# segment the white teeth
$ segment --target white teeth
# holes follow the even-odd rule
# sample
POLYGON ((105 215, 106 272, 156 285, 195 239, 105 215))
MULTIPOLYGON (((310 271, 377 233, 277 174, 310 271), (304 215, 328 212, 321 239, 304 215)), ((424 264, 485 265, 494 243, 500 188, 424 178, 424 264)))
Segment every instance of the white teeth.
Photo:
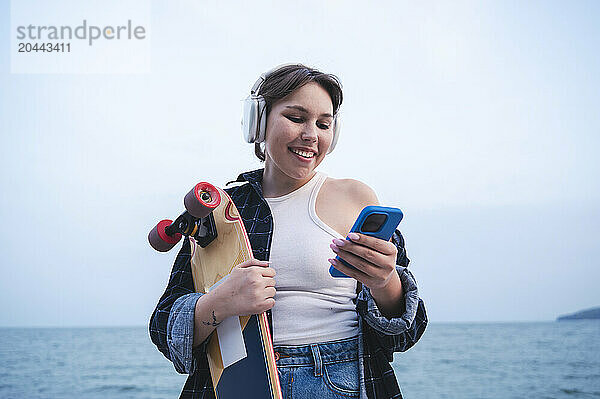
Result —
POLYGON ((313 152, 308 152, 295 149, 291 149, 291 151, 305 158, 311 158, 315 155, 314 154, 313 152))

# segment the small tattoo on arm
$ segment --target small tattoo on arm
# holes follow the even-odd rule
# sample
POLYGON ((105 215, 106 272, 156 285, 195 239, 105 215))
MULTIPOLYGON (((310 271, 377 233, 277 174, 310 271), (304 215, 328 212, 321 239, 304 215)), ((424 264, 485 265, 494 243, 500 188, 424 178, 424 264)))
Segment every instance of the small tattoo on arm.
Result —
POLYGON ((217 322, 217 318, 216 318, 214 310, 212 312, 212 322, 203 321, 201 322, 205 325, 212 326, 217 326, 222 322, 217 322))

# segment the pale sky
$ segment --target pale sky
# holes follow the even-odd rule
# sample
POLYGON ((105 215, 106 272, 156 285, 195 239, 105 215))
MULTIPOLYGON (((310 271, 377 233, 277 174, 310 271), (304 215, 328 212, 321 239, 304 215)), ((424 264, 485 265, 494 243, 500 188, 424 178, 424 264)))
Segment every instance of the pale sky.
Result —
POLYGON ((147 233, 159 219, 176 217, 183 209, 182 197, 197 181, 206 180, 222 185, 243 171, 261 167, 253 155, 253 146, 243 142, 240 129, 241 102, 260 73, 284 62, 300 62, 337 75, 343 82, 342 129, 337 147, 319 167, 331 177, 359 179, 374 188, 382 204, 401 208, 406 216, 401 224, 413 270, 432 321, 483 321, 550 320, 563 313, 599 305, 600 169, 597 153, 600 147, 600 25, 600 2, 380 2, 376 8, 357 1, 301 2, 152 2, 148 41, 152 55, 149 74, 12 74, 10 67, 10 3, 0 0, 0 217, 4 226, 0 231, 0 303, 0 326, 145 325, 164 289, 177 249, 161 255, 147 245, 147 233))

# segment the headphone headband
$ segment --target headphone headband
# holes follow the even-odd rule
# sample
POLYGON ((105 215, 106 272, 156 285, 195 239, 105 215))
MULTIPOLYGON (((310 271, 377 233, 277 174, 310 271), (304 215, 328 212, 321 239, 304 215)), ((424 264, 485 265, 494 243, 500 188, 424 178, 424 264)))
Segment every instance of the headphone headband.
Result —
POLYGON ((290 63, 285 63, 271 69, 261 74, 254 84, 251 90, 251 94, 253 95, 257 95, 258 91, 266 79, 274 72, 284 67, 293 65, 297 65, 298 64, 290 63))

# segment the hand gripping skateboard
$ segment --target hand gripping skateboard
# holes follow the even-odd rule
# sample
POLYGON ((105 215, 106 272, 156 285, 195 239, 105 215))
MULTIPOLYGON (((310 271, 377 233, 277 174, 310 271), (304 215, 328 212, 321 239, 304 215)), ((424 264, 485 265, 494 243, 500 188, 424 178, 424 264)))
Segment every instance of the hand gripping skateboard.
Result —
MULTIPOLYGON (((191 241, 191 269, 196 292, 207 293, 211 287, 229 273, 237 265, 251 258, 252 252, 243 222, 236 207, 226 192, 208 183, 200 182, 183 198, 186 211, 173 221, 166 219, 161 221, 149 232, 148 239, 151 246, 159 252, 168 252, 184 236, 191 241)), ((257 398, 281 399, 281 392, 266 313, 256 315, 239 317, 248 356, 225 368, 222 361, 217 330, 210 335, 207 347, 207 355, 215 394, 218 399, 257 398)))

